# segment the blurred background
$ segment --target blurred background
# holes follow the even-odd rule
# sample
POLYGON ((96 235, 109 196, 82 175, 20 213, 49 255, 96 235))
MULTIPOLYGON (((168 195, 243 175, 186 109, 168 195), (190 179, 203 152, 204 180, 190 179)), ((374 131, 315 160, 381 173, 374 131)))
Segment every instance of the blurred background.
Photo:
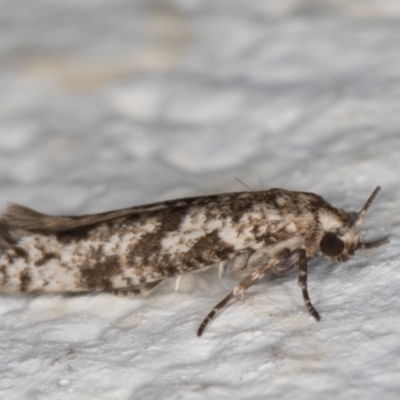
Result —
POLYGON ((309 290, 314 304, 324 317, 318 325, 304 310, 295 269, 287 276, 263 281, 250 289, 245 302, 234 302, 212 323, 201 341, 194 334, 205 314, 232 289, 235 279, 218 279, 217 270, 183 277, 179 292, 174 292, 174 280, 166 281, 151 297, 123 299, 102 293, 68 298, 62 296, 0 297, 0 397, 11 400, 30 399, 236 399, 398 399, 400 366, 399 272, 400 200, 400 0, 0 0, 0 207, 10 200, 50 214, 92 213, 185 196, 248 190, 236 177, 255 190, 275 187, 319 193, 336 206, 357 211, 377 185, 383 186, 360 231, 364 240, 390 236, 391 243, 383 248, 358 253, 346 263, 334 264, 320 258, 310 263, 309 290))
POLYGON ((246 189, 233 178, 239 178, 254 189, 261 189, 260 176, 264 185, 319 192, 338 199, 357 191, 369 192, 378 184, 386 186, 396 182, 399 158, 400 94, 400 3, 396 1, 352 0, 286 0, 278 1, 120 0, 58 1, 1 0, 0 9, 0 202, 15 201, 49 212, 77 213, 98 211, 169 198, 246 189))

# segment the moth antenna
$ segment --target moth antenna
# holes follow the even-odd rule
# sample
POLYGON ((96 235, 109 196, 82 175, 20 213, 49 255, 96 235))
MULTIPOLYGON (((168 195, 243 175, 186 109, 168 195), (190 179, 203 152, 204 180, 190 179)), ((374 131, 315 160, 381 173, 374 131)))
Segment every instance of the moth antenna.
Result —
POLYGON ((254 190, 238 178, 236 176, 235 178, 236 180, 244 186, 251 191, 255 191, 254 190))
POLYGON ((265 188, 262 178, 260 174, 258 174, 259 179, 261 184, 262 189, 265 190, 265 188))
POLYGON ((381 189, 381 187, 379 186, 377 186, 366 202, 365 204, 362 208, 356 215, 356 217, 354 223, 358 224, 362 222, 364 219, 365 215, 369 208, 372 203, 381 189))

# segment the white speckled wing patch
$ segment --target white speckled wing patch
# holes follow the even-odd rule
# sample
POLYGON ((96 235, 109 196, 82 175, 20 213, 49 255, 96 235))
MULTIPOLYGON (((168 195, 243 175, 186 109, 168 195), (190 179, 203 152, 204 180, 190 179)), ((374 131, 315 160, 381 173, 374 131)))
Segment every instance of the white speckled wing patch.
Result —
MULTIPOLYGON (((152 289, 165 278, 177 276, 219 263, 230 269, 233 275, 244 278, 228 297, 243 294, 245 289, 270 271, 282 274, 298 263, 300 267, 299 279, 308 310, 318 319, 318 315, 309 302, 306 285, 306 259, 315 256, 319 251, 334 260, 344 261, 359 247, 368 245, 360 245, 356 226, 364 217, 366 211, 379 190, 378 187, 359 213, 349 213, 333 207, 320 196, 310 193, 273 189, 267 191, 232 193, 175 200, 98 214, 74 217, 56 217, 43 214, 15 204, 10 204, 0 217, 0 291, 9 293, 28 292, 32 293, 49 292, 119 291, 137 293, 152 289)), ((208 316, 199 330, 200 335, 208 321, 226 303, 221 302, 208 316)))

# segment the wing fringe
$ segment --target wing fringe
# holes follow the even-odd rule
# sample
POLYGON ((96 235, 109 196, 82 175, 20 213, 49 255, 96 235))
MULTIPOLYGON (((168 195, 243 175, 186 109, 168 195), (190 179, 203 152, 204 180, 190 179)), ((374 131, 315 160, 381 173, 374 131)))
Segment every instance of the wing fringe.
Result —
POLYGON ((109 221, 117 218, 132 217, 151 212, 158 211, 166 207, 165 203, 157 203, 146 206, 133 207, 114 211, 90 215, 74 216, 53 216, 41 213, 29 208, 10 202, 0 216, 0 248, 5 248, 15 245, 17 241, 27 234, 31 233, 54 234, 66 232, 70 232, 92 226, 96 224, 109 221))

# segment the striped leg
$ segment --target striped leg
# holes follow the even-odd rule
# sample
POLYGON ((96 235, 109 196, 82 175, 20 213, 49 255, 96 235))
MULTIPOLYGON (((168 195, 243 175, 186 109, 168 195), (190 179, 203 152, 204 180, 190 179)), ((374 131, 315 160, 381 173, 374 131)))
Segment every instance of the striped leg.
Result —
POLYGON ((205 328, 211 320, 215 317, 216 313, 226 306, 229 301, 234 297, 233 292, 232 292, 227 296, 219 303, 218 303, 206 317, 202 322, 199 327, 197 332, 197 336, 201 336, 205 328))
MULTIPOLYGON (((238 284, 234 288, 220 303, 218 303, 206 317, 198 328, 197 335, 201 336, 208 323, 214 318, 217 313, 227 305, 230 300, 236 296, 241 295, 242 301, 246 289, 262 278, 268 271, 272 271, 278 274, 281 274, 291 269, 299 260, 300 255, 299 251, 295 251, 291 254, 289 250, 285 250, 281 256, 270 261, 266 264, 255 270, 238 284)), ((253 252, 251 252, 246 260, 244 264, 246 268, 249 259, 253 252)))
MULTIPOLYGON (((296 252, 290 257, 287 256, 283 259, 276 259, 256 269, 233 288, 232 292, 227 295, 220 303, 218 303, 206 317, 200 325, 197 332, 197 336, 201 336, 205 328, 208 324, 215 316, 216 314, 226 306, 231 299, 239 295, 241 296, 241 300, 243 301, 245 292, 249 287, 262 278, 269 271, 279 267, 279 265, 285 265, 285 269, 290 269, 287 264, 295 264, 299 258, 296 252)), ((250 258, 254 251, 250 251, 248 254, 244 254, 242 258, 238 262, 242 270, 246 268, 250 258)), ((239 260, 237 258, 233 261, 239 260)))
POLYGON ((263 277, 270 268, 262 268, 255 271, 249 276, 242 280, 239 284, 235 286, 231 293, 228 294, 222 301, 218 303, 206 317, 200 325, 197 332, 197 336, 201 336, 205 328, 208 324, 215 316, 219 311, 225 307, 232 298, 239 295, 243 296, 246 289, 263 277))
POLYGON ((318 313, 313 306, 310 300, 307 288, 307 264, 306 253, 304 249, 298 249, 297 251, 299 254, 299 271, 298 284, 302 291, 304 302, 310 314, 318 321, 320 321, 320 317, 318 313))

